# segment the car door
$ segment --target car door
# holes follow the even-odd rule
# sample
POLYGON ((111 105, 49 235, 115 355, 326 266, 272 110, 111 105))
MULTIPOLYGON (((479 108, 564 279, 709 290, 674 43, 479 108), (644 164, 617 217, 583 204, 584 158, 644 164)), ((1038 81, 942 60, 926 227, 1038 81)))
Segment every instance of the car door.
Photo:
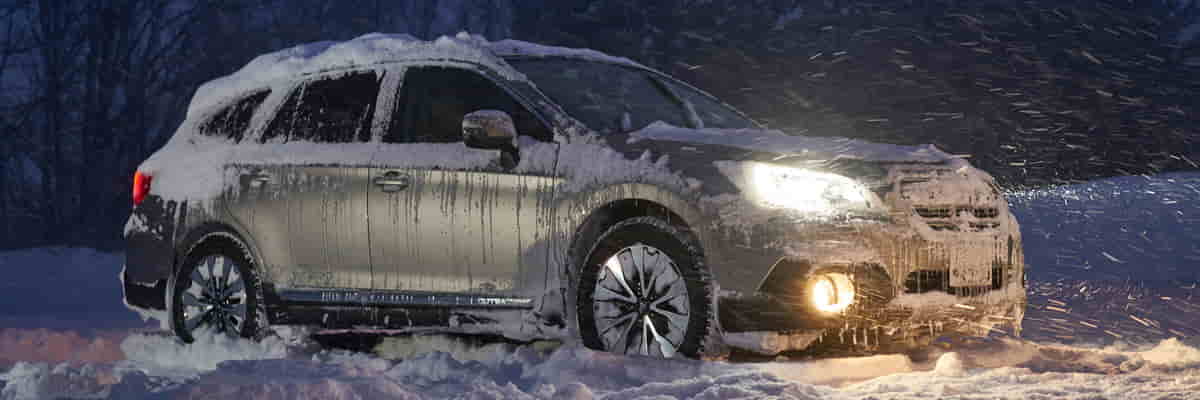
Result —
POLYGON ((259 144, 240 150, 239 180, 256 202, 244 204, 239 214, 243 216, 274 283, 281 288, 371 288, 372 279, 368 242, 366 193, 370 159, 375 146, 371 141, 371 122, 382 76, 381 72, 367 70, 323 74, 301 83, 286 97, 258 139, 259 144))
MULTIPOLYGON (((368 197, 372 238, 372 258, 377 274, 377 289, 428 292, 481 294, 518 294, 544 285, 549 228, 539 207, 546 207, 554 184, 550 176, 513 173, 516 154, 505 155, 499 150, 469 148, 462 142, 461 123, 466 113, 486 109, 504 111, 513 117, 519 135, 533 137, 535 145, 550 146, 551 132, 539 118, 494 81, 470 68, 419 66, 407 68, 395 98, 392 115, 374 160, 372 179, 381 184, 405 182, 404 187, 373 186, 368 197)), ((454 301, 472 301, 469 296, 454 301)), ((496 297, 488 301, 509 301, 496 297)))

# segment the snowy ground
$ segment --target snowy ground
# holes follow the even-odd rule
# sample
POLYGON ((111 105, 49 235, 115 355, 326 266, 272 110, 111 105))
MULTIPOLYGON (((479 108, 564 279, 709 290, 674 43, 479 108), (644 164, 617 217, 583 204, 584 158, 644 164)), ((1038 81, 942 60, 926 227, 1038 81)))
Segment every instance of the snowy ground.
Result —
POLYGON ((924 362, 898 355, 824 360, 784 360, 751 364, 635 359, 549 343, 520 346, 504 343, 468 346, 462 340, 440 336, 388 338, 370 354, 319 348, 292 331, 258 344, 208 336, 188 348, 155 331, 121 306, 117 278, 122 257, 83 249, 38 249, 0 253, 0 265, 9 275, 0 285, 0 372, 0 399, 53 398, 445 398, 727 398, 864 399, 969 398, 1200 399, 1200 248, 1200 174, 1124 177, 1010 196, 1023 227, 1030 270, 1030 306, 1024 338, 944 343, 924 362))

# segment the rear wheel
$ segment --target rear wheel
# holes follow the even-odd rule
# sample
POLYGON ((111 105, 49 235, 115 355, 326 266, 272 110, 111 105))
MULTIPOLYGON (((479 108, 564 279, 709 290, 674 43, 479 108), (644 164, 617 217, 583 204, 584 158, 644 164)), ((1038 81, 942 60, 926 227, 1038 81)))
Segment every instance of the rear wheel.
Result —
POLYGON ((619 353, 665 357, 681 356, 695 358, 702 355, 704 346, 714 330, 712 284, 695 238, 689 232, 652 217, 638 217, 619 222, 600 235, 586 258, 576 290, 576 315, 582 342, 589 348, 619 353))
POLYGON ((207 332, 245 338, 254 338, 259 330, 259 281, 245 253, 241 248, 226 240, 214 240, 200 245, 193 249, 171 279, 169 287, 168 308, 172 329, 178 338, 185 343, 192 343, 200 332, 207 332))

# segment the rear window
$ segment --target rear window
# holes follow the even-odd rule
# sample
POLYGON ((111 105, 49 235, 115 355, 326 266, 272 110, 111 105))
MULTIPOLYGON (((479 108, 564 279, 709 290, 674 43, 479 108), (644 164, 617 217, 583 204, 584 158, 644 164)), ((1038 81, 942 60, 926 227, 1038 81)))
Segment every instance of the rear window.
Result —
POLYGON ((261 138, 262 143, 282 136, 283 141, 301 141, 341 143, 358 141, 365 142, 371 140, 370 124, 380 86, 380 75, 374 71, 356 71, 340 75, 322 77, 306 83, 289 95, 261 138))
POLYGON ((229 138, 235 142, 241 141, 254 113, 271 92, 268 88, 253 93, 220 110, 209 119, 200 125, 199 132, 203 135, 208 136, 229 138))

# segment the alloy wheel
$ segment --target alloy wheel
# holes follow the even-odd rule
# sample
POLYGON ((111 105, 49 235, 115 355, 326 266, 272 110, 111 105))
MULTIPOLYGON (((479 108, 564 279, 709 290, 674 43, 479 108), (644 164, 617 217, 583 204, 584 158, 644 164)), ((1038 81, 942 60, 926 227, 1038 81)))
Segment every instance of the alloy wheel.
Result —
POLYGON ((182 307, 183 327, 189 333, 201 328, 211 329, 217 332, 232 336, 239 336, 246 319, 247 309, 246 302, 247 296, 245 283, 234 260, 221 255, 209 255, 200 261, 191 273, 186 287, 180 294, 180 303, 182 307))
POLYGON ((639 243, 621 249, 605 261, 600 269, 593 295, 594 320, 599 337, 607 350, 631 354, 673 357, 683 341, 689 324, 690 310, 687 286, 674 260, 666 253, 654 247, 639 243))

